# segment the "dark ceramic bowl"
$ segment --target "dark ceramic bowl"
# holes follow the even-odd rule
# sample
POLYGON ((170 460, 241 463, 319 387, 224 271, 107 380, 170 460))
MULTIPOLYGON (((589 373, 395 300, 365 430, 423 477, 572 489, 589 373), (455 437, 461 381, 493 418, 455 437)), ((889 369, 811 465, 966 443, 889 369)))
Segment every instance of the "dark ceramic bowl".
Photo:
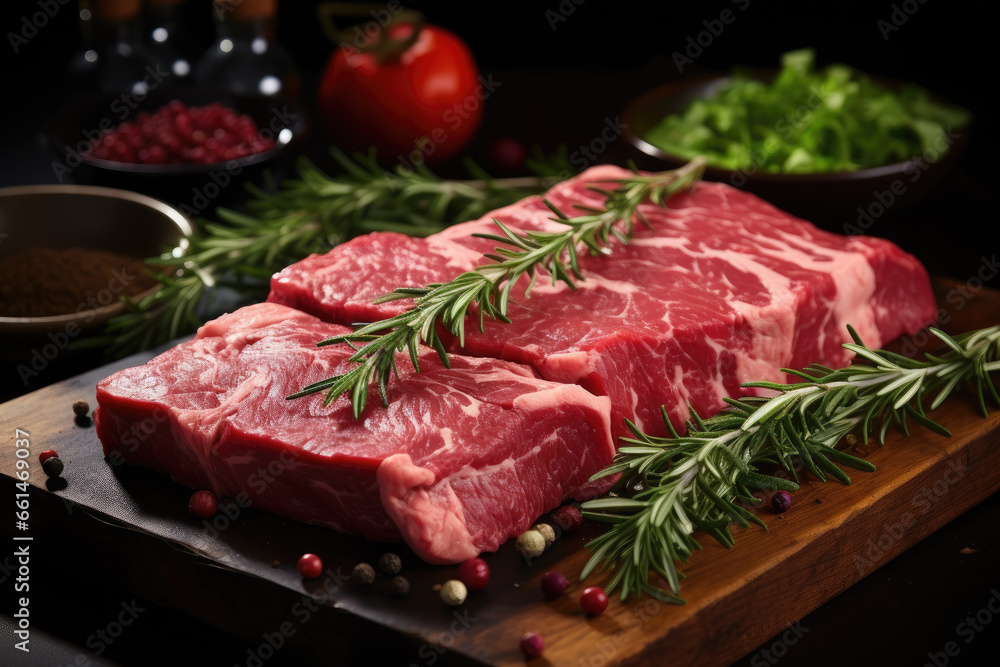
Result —
POLYGON ((261 184, 265 170, 279 177, 289 165, 297 147, 307 133, 309 125, 303 110, 285 101, 254 98, 220 97, 189 88, 150 92, 141 102, 129 101, 134 108, 118 99, 99 96, 77 101, 52 118, 42 138, 57 157, 52 166, 58 181, 95 185, 131 190, 157 198, 176 206, 189 217, 209 213, 218 206, 235 206, 246 197, 244 185, 248 181, 261 184), (219 102, 239 113, 249 115, 262 133, 275 141, 276 148, 228 161, 209 164, 135 164, 80 156, 93 136, 99 136, 101 128, 116 127, 125 120, 133 120, 142 110, 152 113, 176 98, 190 107, 219 102))
MULTIPOLYGON (((946 153, 932 161, 920 155, 903 162, 845 172, 805 174, 779 174, 748 170, 732 170, 710 166, 706 168, 704 179, 728 183, 754 193, 782 209, 809 220, 864 220, 878 218, 888 210, 899 210, 911 205, 932 189, 954 165, 968 140, 969 126, 952 130, 953 140, 946 153)), ((639 168, 659 171, 684 165, 687 159, 665 151, 647 142, 643 137, 667 115, 683 113, 695 99, 711 97, 731 79, 723 75, 680 80, 654 88, 633 100, 623 112, 624 134, 630 145, 630 156, 639 168)), ((880 79, 889 86, 900 84, 880 79)), ((932 98, 939 103, 949 104, 939 98, 932 98)))
MULTIPOLYGON (((155 256, 175 248, 183 249, 192 230, 188 220, 175 209, 161 202, 137 193, 107 188, 75 185, 39 185, 0 188, 0 258, 12 257, 33 246, 52 248, 84 247, 112 252, 139 259, 155 256)), ((47 343, 46 335, 54 334, 59 341, 102 326, 110 318, 125 311, 125 305, 119 300, 97 308, 82 308, 67 313, 42 317, 20 317, 0 316, 0 338, 15 338, 25 343, 36 337, 47 343)), ((131 298, 136 301, 154 291, 155 287, 131 298)), ((38 279, 26 273, 23 280, 38 279)))

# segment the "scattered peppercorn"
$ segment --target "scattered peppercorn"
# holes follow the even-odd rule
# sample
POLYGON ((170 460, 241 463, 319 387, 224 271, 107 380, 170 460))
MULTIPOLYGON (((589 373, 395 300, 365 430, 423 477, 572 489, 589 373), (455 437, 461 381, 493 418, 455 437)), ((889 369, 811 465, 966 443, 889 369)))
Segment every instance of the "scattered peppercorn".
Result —
POLYGON ((281 564, 279 560, 275 559, 276 560, 272 560, 271 565, 272 568, 279 568, 281 564))
POLYGON ((405 597, 410 591, 411 586, 409 581, 404 576, 398 575, 391 580, 393 595, 400 597, 405 597))
POLYGON ((437 583, 436 582, 433 586, 432 584, 432 590, 435 592, 440 592, 443 588, 441 584, 437 583))
POLYGON ((89 412, 89 405, 87 401, 81 399, 74 402, 72 406, 74 414, 78 417, 82 417, 86 416, 89 412))
POLYGON ((218 508, 218 502, 216 496, 211 491, 205 490, 198 490, 190 497, 188 507, 190 513, 200 518, 206 519, 214 516, 218 508))
POLYGON ((582 515, 580 509, 574 505, 566 505, 557 509, 553 514, 555 521, 563 531, 568 531, 577 528, 582 524, 582 515))
POLYGON ((536 530, 532 529, 525 532, 518 537, 514 548, 528 558, 534 558, 539 556, 544 552, 546 545, 545 538, 536 530))
POLYGON ((560 597, 568 587, 569 583, 566 577, 560 571, 549 571, 542 575, 541 584, 541 589, 546 598, 550 600, 560 597))
POLYGON ((369 586, 375 581, 376 575, 374 568, 369 564, 365 562, 357 564, 352 571, 352 579, 358 584, 362 586, 369 586))
POLYGON ((62 473, 64 469, 64 466, 61 460, 58 456, 51 456, 42 463, 42 468, 46 475, 50 477, 59 477, 62 473))
POLYGON ((579 599, 579 603, 585 612, 590 615, 597 615, 603 612, 606 608, 608 604, 608 598, 606 593, 601 587, 587 587, 582 593, 579 599))
POLYGON ((554 528, 548 524, 540 523, 535 525, 532 529, 540 533, 543 537, 545 541, 545 548, 547 549, 554 543, 556 536, 554 528))
POLYGON ((391 552, 382 555, 378 562, 378 569, 385 574, 390 576, 398 574, 402 568, 402 563, 400 557, 396 554, 391 552))
POLYGON ((42 451, 39 455, 39 460, 40 464, 44 464, 47 459, 58 456, 57 451, 49 449, 42 451))
POLYGON ((310 553, 306 553, 301 556, 297 563, 297 570, 302 577, 308 579, 315 579, 323 572, 323 565, 322 561, 318 555, 310 553))
POLYGON ((544 649, 544 641, 541 635, 533 632, 529 632, 524 635, 520 641, 519 647, 522 653, 527 657, 536 657, 541 655, 544 649))
POLYGON ((785 491, 778 491, 771 497, 771 506, 773 510, 778 513, 783 513, 789 509, 792 501, 791 495, 785 491))
POLYGON ((440 596, 443 602, 450 606, 458 606, 465 602, 467 595, 467 588, 461 581, 453 579, 445 582, 440 591, 440 596))
POLYGON ((486 562, 480 558, 473 558, 465 561, 460 565, 458 570, 459 578, 466 586, 470 590, 481 590, 487 585, 490 579, 490 569, 486 562))

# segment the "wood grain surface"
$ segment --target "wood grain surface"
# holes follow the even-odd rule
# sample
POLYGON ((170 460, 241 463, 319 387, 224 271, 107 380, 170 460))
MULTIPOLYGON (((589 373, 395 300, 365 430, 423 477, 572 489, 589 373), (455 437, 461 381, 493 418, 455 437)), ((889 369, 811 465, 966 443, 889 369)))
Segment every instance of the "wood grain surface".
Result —
MULTIPOLYGON (((423 564, 402 545, 375 544, 235 504, 206 522, 185 512, 190 491, 159 474, 106 462, 91 423, 74 421, 70 404, 82 397, 94 405, 95 382, 121 367, 144 362, 146 353, 25 395, 0 406, 0 427, 9 444, 0 464, 6 486, 13 486, 16 456, 12 456, 15 427, 30 433, 32 512, 28 533, 44 540, 54 532, 82 558, 90 554, 128 564, 123 575, 137 592, 190 613, 257 646, 260 656, 278 651, 305 664, 347 664, 462 665, 524 665, 517 643, 526 630, 543 634, 547 649, 531 665, 718 665, 731 663, 779 632, 795 633, 795 621, 1000 489, 1000 409, 983 418, 972 396, 957 396, 931 415, 954 434, 948 439, 923 430, 890 434, 885 447, 853 452, 878 466, 874 474, 849 470, 853 484, 808 480, 793 496, 793 508, 782 516, 760 511, 769 529, 735 530, 736 546, 728 551, 704 536, 702 549, 682 569, 684 606, 665 604, 647 596, 621 604, 615 595, 605 614, 587 618, 576 601, 585 584, 576 580, 588 556, 583 545, 601 529, 593 524, 560 536, 551 549, 530 564, 508 545, 485 557, 492 569, 492 582, 457 609, 443 606, 432 586, 455 576, 458 568, 423 564), (362 589, 347 580, 355 562, 372 562, 389 549, 400 552, 413 589, 403 600, 392 596, 386 579, 362 589), (566 596, 545 602, 538 586, 542 573, 558 568, 572 581, 566 596), (38 451, 56 448, 67 465, 62 484, 47 480, 36 460, 38 451), (315 581, 303 581, 295 571, 295 559, 308 550, 322 555, 327 572, 315 581)), ((957 299, 957 284, 936 280, 944 329, 959 332, 1000 322, 1000 293, 983 289, 957 299)), ((929 337, 919 334, 892 347, 910 352, 929 343, 929 337)), ((600 585, 606 579, 595 574, 585 585, 600 585)))

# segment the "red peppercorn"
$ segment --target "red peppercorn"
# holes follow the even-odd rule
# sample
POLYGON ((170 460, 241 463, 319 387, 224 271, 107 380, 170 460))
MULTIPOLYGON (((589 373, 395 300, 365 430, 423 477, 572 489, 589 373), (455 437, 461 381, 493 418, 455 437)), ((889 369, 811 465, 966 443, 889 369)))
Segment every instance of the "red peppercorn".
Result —
POLYGON ((323 563, 318 555, 310 553, 306 553, 301 556, 297 563, 297 570, 302 577, 308 579, 315 579, 323 572, 323 563))
POLYGON ((785 491, 778 491, 771 497, 771 508, 777 513, 783 513, 789 509, 792 501, 791 495, 785 491))
POLYGON ((546 598, 550 600, 560 597, 565 591, 569 583, 566 577, 560 571, 549 571, 543 574, 541 581, 541 589, 546 598))
POLYGON ((489 155, 492 165, 501 171, 515 171, 523 167, 527 156, 527 151, 523 143, 519 140, 507 137, 503 137, 497 139, 492 142, 489 148, 489 155))
POLYGON ((569 531, 579 527, 582 523, 582 515, 580 509, 574 505, 566 505, 557 509, 553 514, 555 522, 565 531, 569 531))
POLYGON ((482 558, 472 558, 462 563, 459 567, 458 574, 461 581, 465 584, 467 589, 472 590, 481 590, 489 583, 490 577, 490 570, 488 565, 482 558))
POLYGON ((216 513, 218 506, 218 502, 215 494, 207 490, 199 490, 190 497, 188 508, 190 513, 200 518, 210 518, 216 513))
POLYGON ((47 459, 58 456, 57 451, 49 449, 42 451, 39 455, 39 463, 44 464, 47 459))
POLYGON ((253 119, 216 103, 205 107, 188 107, 180 101, 175 100, 154 113, 140 112, 133 121, 127 121, 96 139, 90 146, 89 157, 123 162, 137 162, 146 164, 180 163, 212 163, 274 149, 274 141, 260 137, 253 119), (226 139, 223 145, 213 150, 207 149, 209 137, 219 138, 219 130, 226 139), (230 156, 224 148, 232 147, 240 139, 244 144, 239 154, 230 156))
POLYGON ((607 595, 603 589, 599 587, 587 587, 582 593, 579 599, 580 605, 587 614, 592 615, 597 615, 603 612, 607 607, 608 603, 608 599, 607 595))
POLYGON ((520 641, 519 647, 522 653, 528 657, 536 657, 541 655, 544 649, 544 640, 539 633, 529 632, 524 635, 520 641))

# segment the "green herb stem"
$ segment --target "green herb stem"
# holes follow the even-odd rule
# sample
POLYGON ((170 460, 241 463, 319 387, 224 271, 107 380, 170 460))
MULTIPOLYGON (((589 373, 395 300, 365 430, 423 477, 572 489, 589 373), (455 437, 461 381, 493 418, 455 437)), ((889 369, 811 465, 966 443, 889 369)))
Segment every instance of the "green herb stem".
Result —
POLYGON ((335 148, 332 153, 339 168, 338 176, 327 175, 303 157, 298 163, 298 177, 280 184, 269 183, 265 189, 247 186, 254 198, 247 204, 248 214, 219 207, 217 222, 206 221, 198 225, 198 232, 187 240, 188 247, 182 256, 166 255, 145 260, 152 276, 158 277, 162 288, 139 303, 128 302, 128 312, 111 320, 102 335, 80 341, 75 347, 104 347, 114 356, 122 356, 162 344, 194 331, 212 310, 215 298, 223 288, 234 290, 243 303, 265 298, 271 275, 311 254, 325 252, 338 243, 371 231, 393 231, 424 237, 454 223, 475 218, 545 189, 552 182, 550 178, 493 179, 470 163, 469 170, 478 179, 465 181, 442 180, 423 165, 411 171, 400 167, 393 173, 380 168, 372 155, 350 158, 335 148))
POLYGON ((631 238, 635 223, 645 223, 638 206, 647 200, 661 206, 674 194, 689 188, 701 177, 705 161, 697 159, 682 168, 646 176, 637 173, 617 181, 617 187, 612 190, 592 188, 605 197, 604 208, 583 208, 584 215, 569 217, 549 204, 556 221, 566 226, 565 231, 517 233, 495 219, 500 235, 478 235, 509 247, 495 247, 495 253, 485 256, 493 262, 461 274, 450 281, 417 288, 399 288, 377 299, 376 303, 407 298, 414 298, 414 305, 400 315, 363 326, 351 333, 321 341, 320 345, 349 344, 356 350, 349 360, 359 364, 348 372, 311 384, 287 398, 294 399, 325 391, 324 403, 328 404, 349 392, 355 417, 365 409, 370 383, 376 383, 383 405, 388 405, 388 383, 397 370, 395 356, 396 351, 408 351, 412 365, 419 372, 418 356, 421 343, 433 347, 447 367, 448 357, 436 326, 440 322, 464 347, 466 315, 476 312, 480 331, 486 318, 509 323, 507 313, 512 290, 522 276, 530 276, 524 297, 529 296, 537 271, 547 273, 554 284, 560 280, 575 290, 575 280, 584 280, 578 265, 578 251, 584 248, 597 255, 610 252, 612 239, 624 244, 631 238))
POLYGON ((946 437, 951 433, 925 415, 924 402, 933 395, 929 409, 934 409, 963 384, 974 384, 981 412, 987 415, 986 395, 1000 405, 1000 398, 989 374, 1000 369, 1000 325, 953 337, 933 328, 931 332, 947 345, 946 352, 917 361, 894 353, 868 349, 851 328, 854 343, 844 344, 864 362, 836 370, 813 364, 804 371, 785 370, 805 380, 788 386, 770 382, 747 382, 744 387, 774 390, 777 395, 726 400, 730 408, 704 421, 692 411, 683 436, 674 429, 664 409, 661 413, 671 437, 650 437, 628 422, 634 438, 623 438, 617 460, 591 479, 621 474, 614 489, 641 489, 630 497, 601 498, 583 503, 584 517, 613 524, 609 531, 587 544, 592 556, 580 575, 585 579, 599 566, 616 570, 608 589, 620 586, 622 599, 645 592, 678 603, 680 575, 675 562, 685 562, 700 545, 694 533, 701 529, 728 548, 735 543, 729 527, 733 521, 745 528, 750 523, 765 524, 747 508, 759 502, 751 493, 759 489, 796 491, 797 487, 796 461, 822 482, 828 474, 849 485, 851 479, 834 463, 873 472, 872 464, 834 448, 850 432, 859 430, 865 444, 872 433, 882 446, 889 426, 895 422, 908 436, 908 419, 946 437), (761 464, 779 465, 790 472, 796 482, 758 472, 761 464), (649 572, 655 572, 668 582, 670 592, 649 583, 649 572))

